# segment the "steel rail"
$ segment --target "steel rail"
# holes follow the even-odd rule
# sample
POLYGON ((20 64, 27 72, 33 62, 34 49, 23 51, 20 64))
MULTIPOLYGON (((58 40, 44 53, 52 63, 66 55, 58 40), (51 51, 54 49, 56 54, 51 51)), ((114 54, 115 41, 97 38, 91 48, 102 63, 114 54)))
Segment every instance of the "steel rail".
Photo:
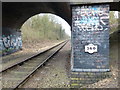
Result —
POLYGON ((65 41, 65 43, 53 53, 50 55, 41 63, 29 74, 20 82, 16 85, 17 86, 12 89, 15 90, 19 88, 21 86, 25 84, 25 83, 29 78, 30 77, 42 66, 51 58, 60 50, 65 46, 68 41, 65 41))
POLYGON ((34 56, 31 56, 21 61, 10 66, 0 71, 0 73, 1 73, 8 70, 9 69, 21 64, 27 61, 29 61, 29 60, 38 56, 54 48, 67 41, 64 41, 60 43, 56 45, 55 45, 48 49, 38 53, 33 55, 34 56))

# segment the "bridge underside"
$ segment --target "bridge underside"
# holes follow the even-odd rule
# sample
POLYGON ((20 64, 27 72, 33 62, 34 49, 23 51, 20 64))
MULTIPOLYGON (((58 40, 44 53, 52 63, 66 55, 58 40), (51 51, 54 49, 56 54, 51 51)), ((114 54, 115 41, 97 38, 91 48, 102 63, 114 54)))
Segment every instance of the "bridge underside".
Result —
MULTIPOLYGON (((70 26, 71 24, 71 15, 70 4, 72 4, 73 3, 63 2, 3 2, 2 5, 2 35, 0 37, 0 42, 1 40, 0 45, 3 47, 1 48, 0 49, 1 52, 2 50, 4 55, 9 54, 9 50, 10 52, 10 53, 22 48, 21 32, 20 31, 21 26, 23 25, 25 21, 29 19, 31 17, 37 14, 44 13, 51 13, 59 16, 65 20, 70 26)), ((117 2, 112 3, 114 2, 110 3, 110 10, 113 11, 120 11, 120 1, 119 3, 117 2)))
POLYGON ((3 13, 2 11, 3 21, 3 27, 8 27, 13 28, 20 29, 23 23, 29 18, 37 14, 42 13, 50 13, 55 14, 59 16, 65 20, 70 24, 71 20, 70 22, 71 18, 70 20, 70 11, 68 3, 57 3, 53 2, 53 3, 48 2, 42 3, 44 2, 8 2, 10 3, 5 2, 1 5, 4 5, 2 6, 3 10, 2 8, 3 13))
MULTIPOLYGON (((71 17, 70 4, 71 4, 73 3, 63 2, 3 2, 2 5, 2 10, 3 22, 2 20, 3 24, 3 27, 8 27, 13 28, 20 29, 22 25, 26 20, 32 16, 33 16, 40 13, 51 13, 55 14, 59 16, 65 20, 71 25, 71 17)), ((120 11, 120 3, 116 2, 112 3, 114 2, 110 3, 110 10, 113 11, 120 11)))

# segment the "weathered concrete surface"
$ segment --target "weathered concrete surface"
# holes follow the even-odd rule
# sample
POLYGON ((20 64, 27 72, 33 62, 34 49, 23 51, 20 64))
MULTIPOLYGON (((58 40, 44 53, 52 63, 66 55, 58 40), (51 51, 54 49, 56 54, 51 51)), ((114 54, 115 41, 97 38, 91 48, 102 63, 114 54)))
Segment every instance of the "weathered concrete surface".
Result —
POLYGON ((3 21, 2 20, 3 24, 3 27, 7 27, 12 28, 20 29, 23 23, 29 18, 37 14, 42 13, 52 13, 57 15, 61 17, 66 20, 69 24, 71 23, 70 14, 70 8, 68 4, 69 3, 61 2, 57 3, 59 2, 3 2, 2 5, 2 9, 3 13, 2 11, 3 21))

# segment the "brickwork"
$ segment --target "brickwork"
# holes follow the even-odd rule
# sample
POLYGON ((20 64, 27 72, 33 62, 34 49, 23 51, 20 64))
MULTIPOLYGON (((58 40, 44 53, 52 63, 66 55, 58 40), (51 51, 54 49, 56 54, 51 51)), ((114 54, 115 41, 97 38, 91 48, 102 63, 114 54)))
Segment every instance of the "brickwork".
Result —
POLYGON ((109 4, 100 5, 86 5, 76 6, 72 6, 72 42, 72 59, 71 57, 72 63, 72 71, 87 71, 91 72, 98 71, 96 72, 103 71, 109 71, 109 4))
POLYGON ((95 72, 97 73, 93 72, 71 72, 70 78, 71 76, 70 81, 70 87, 72 88, 76 88, 83 87, 84 85, 84 87, 90 84, 92 84, 104 79, 107 78, 111 77, 111 72, 95 72))

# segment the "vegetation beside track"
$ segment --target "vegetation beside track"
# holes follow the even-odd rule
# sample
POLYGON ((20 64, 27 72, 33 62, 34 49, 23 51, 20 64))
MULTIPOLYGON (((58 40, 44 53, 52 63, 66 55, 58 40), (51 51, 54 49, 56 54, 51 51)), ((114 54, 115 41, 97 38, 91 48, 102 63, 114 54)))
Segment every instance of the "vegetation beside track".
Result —
POLYGON ((109 25, 110 23, 110 34, 118 30, 118 24, 119 26, 118 20, 120 19, 115 16, 115 12, 114 11, 110 11, 110 15, 109 13, 110 17, 109 19, 110 19, 109 23, 110 21, 109 25))
POLYGON ((36 15, 30 18, 25 22, 21 28, 22 31, 22 35, 23 43, 32 42, 46 41, 50 40, 49 41, 53 40, 51 41, 56 40, 61 40, 69 38, 69 36, 64 32, 66 31, 62 28, 61 24, 57 23, 55 19, 55 16, 49 15, 36 15))

